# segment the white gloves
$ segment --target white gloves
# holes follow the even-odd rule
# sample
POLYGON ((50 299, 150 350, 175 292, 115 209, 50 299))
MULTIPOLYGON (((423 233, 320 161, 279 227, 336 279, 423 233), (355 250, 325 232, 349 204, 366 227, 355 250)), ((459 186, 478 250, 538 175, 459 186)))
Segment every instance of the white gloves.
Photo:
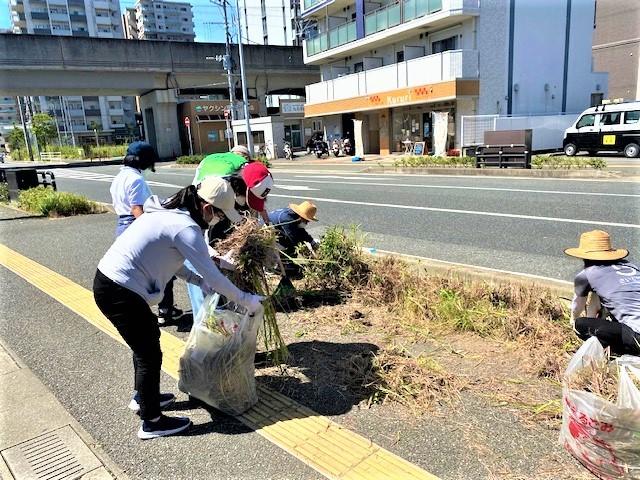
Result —
POLYGON ((262 308, 263 308, 261 303, 265 298, 265 297, 258 295, 247 293, 246 292, 243 299, 240 303, 240 305, 247 309, 248 313, 252 315, 262 308))

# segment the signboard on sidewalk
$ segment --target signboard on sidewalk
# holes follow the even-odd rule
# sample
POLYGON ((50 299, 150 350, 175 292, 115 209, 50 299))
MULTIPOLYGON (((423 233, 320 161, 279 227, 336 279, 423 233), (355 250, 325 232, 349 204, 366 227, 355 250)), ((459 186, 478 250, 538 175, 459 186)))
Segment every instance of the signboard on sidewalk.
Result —
POLYGON ((184 124, 186 128, 187 126, 187 129, 190 125, 190 118, 188 117, 184 117, 184 124))

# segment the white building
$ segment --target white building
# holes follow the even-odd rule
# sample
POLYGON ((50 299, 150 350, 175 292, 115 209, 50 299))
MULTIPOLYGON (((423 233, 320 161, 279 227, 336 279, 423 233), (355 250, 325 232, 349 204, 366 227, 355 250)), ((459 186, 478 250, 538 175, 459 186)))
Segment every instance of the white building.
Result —
MULTIPOLYGON (((119 0, 10 0, 13 32, 19 34, 36 34, 115 38, 123 38, 119 0)), ((94 128, 103 136, 110 137, 119 129, 135 126, 133 98, 117 96, 101 97, 93 96, 55 97, 41 96, 33 98, 33 106, 36 111, 47 112, 55 115, 60 132, 73 132, 76 136, 94 139, 94 128)))
POLYGON ((375 3, 363 0, 304 0, 302 18, 316 22, 318 32, 304 43, 305 62, 321 66, 321 82, 307 86, 305 117, 322 119, 328 139, 353 133, 353 119, 362 120, 362 134, 365 153, 402 151, 408 142, 425 142, 428 151, 435 137, 446 138, 446 149, 460 147, 461 116, 482 114, 525 115, 581 111, 600 99, 607 90, 607 75, 592 72, 591 48, 594 24, 594 0, 381 0, 375 3))
POLYGON ((138 0, 133 8, 127 8, 123 18, 123 22, 126 38, 145 40, 160 40, 194 42, 195 36, 192 7, 190 3, 184 2, 175 2, 159 0, 138 0))
MULTIPOLYGON (((240 0, 240 19, 243 43, 251 44, 288 46, 297 45, 296 38, 295 0, 240 0)), ((231 11, 228 16, 231 22, 231 11)), ((235 16, 235 10, 232 15, 235 16)))

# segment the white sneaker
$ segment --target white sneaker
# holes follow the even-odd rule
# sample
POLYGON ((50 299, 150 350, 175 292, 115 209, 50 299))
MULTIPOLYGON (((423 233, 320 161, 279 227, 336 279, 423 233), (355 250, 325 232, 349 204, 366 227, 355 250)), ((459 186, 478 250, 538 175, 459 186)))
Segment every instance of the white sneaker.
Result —
MULTIPOLYGON (((170 393, 160 393, 160 409, 170 405, 174 402, 176 398, 174 394, 170 393)), ((139 394, 136 392, 134 396, 131 400, 128 406, 134 412, 138 413, 140 409, 139 400, 139 394)))

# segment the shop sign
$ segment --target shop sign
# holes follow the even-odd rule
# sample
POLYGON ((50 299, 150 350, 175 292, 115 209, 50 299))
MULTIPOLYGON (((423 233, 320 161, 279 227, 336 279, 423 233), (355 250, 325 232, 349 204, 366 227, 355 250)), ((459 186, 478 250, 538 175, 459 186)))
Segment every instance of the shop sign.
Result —
MULTIPOLYGON (((198 104, 194 105, 194 109, 196 113, 207 114, 217 114, 224 115, 225 111, 228 111, 229 106, 228 102, 218 102, 214 103, 213 102, 205 104, 198 104)), ((249 102, 249 111, 254 112, 257 108, 256 102, 249 102)))
POLYGON ((280 107, 281 113, 286 114, 304 114, 304 103, 300 102, 281 102, 280 107))
POLYGON ((210 142, 217 142, 219 141, 219 137, 218 132, 217 130, 213 130, 208 132, 207 137, 210 142))

